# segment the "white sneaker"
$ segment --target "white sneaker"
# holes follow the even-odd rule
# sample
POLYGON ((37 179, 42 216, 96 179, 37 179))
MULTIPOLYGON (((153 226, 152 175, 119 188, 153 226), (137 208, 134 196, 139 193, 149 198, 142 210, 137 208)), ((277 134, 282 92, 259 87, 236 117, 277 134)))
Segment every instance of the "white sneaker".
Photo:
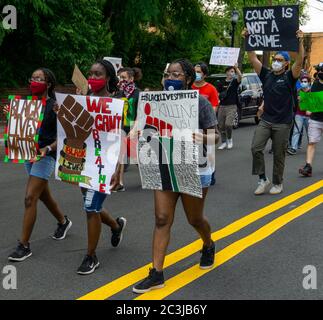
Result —
POLYGON ((270 184, 270 182, 268 178, 267 179, 266 181, 262 179, 259 180, 257 189, 255 190, 254 194, 257 195, 261 195, 265 193, 267 189, 270 184))
POLYGON ((269 192, 271 195, 275 195, 279 194, 283 192, 283 185, 281 184, 277 185, 273 185, 273 186, 269 192))
POLYGON ((227 149, 232 149, 233 147, 233 139, 228 139, 227 149))
POLYGON ((225 142, 221 144, 218 148, 218 150, 223 150, 227 148, 227 143, 225 142))

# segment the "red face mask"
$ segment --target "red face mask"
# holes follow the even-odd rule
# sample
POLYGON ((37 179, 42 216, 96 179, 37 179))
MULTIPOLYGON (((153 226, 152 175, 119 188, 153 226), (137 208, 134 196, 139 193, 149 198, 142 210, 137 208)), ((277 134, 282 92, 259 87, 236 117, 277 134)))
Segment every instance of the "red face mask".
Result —
POLYGON ((43 83, 32 81, 30 85, 30 90, 33 96, 34 95, 42 95, 47 89, 47 84, 45 83, 43 83))
POLYGON ((99 92, 106 87, 107 83, 107 80, 105 79, 88 79, 88 83, 90 88, 92 92, 96 93, 99 92))

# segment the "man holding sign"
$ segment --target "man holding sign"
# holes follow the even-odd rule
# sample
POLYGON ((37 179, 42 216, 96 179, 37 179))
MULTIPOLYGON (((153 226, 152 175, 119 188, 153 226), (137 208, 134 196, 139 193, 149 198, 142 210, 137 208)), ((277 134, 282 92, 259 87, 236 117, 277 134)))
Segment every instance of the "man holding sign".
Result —
MULTIPOLYGON (((312 112, 309 122, 309 130, 308 128, 309 136, 309 142, 308 146, 307 151, 306 165, 298 171, 299 173, 304 176, 308 177, 312 176, 312 165, 314 158, 316 146, 321 139, 323 132, 323 105, 320 105, 322 111, 316 112, 312 112)), ((311 94, 315 94, 319 93, 323 94, 323 63, 321 63, 316 67, 317 71, 318 80, 314 82, 314 83, 311 89, 311 94)), ((301 102, 302 104, 302 99, 301 102)))
MULTIPOLYGON (((248 51, 249 60, 258 75, 263 85, 264 97, 264 111, 261 117, 260 122, 255 132, 252 144, 253 166, 253 174, 259 176, 259 181, 258 186, 254 193, 258 195, 265 193, 270 184, 265 172, 264 150, 267 143, 270 138, 272 139, 272 145, 274 156, 273 179, 273 186, 269 193, 274 195, 283 192, 283 176, 285 164, 285 157, 291 128, 293 120, 293 111, 296 101, 294 90, 297 80, 300 76, 304 57, 303 38, 303 32, 298 30, 295 36, 299 41, 299 50, 295 62, 289 71, 290 57, 287 51, 279 51, 274 55, 272 65, 272 71, 264 67, 257 57, 255 51, 248 51)), ((247 40, 250 35, 246 28, 242 34, 247 40)))

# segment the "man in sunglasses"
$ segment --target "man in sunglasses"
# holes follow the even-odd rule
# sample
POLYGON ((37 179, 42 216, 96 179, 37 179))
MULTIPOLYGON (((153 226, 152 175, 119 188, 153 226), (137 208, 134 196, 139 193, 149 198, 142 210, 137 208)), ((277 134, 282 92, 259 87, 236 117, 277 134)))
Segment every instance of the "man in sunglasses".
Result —
MULTIPOLYGON (((259 77, 263 85, 264 99, 264 111, 255 132, 252 144, 253 166, 253 175, 258 175, 259 179, 258 186, 255 191, 255 195, 260 195, 265 193, 270 186, 270 182, 266 175, 265 170, 264 150, 269 139, 272 138, 272 147, 274 156, 273 175, 273 185, 269 192, 273 195, 280 194, 283 190, 283 177, 285 165, 285 159, 291 127, 293 122, 293 113, 296 103, 295 85, 301 73, 304 56, 303 37, 303 32, 299 30, 295 35, 299 40, 299 49, 294 64, 289 71, 290 57, 287 51, 280 51, 275 54, 272 60, 272 70, 265 68, 258 58, 254 51, 248 51, 249 60, 259 77)), ((247 29, 242 32, 243 37, 249 37, 247 29)))
MULTIPOLYGON (((309 124, 308 132, 309 138, 309 143, 307 149, 306 163, 303 168, 299 169, 299 173, 304 176, 308 177, 312 176, 312 166, 314 158, 317 143, 319 143, 322 137, 323 133, 323 112, 313 112, 310 117, 309 124)), ((317 75, 317 80, 313 84, 311 90, 313 92, 319 92, 323 91, 323 61, 316 67, 317 75)))

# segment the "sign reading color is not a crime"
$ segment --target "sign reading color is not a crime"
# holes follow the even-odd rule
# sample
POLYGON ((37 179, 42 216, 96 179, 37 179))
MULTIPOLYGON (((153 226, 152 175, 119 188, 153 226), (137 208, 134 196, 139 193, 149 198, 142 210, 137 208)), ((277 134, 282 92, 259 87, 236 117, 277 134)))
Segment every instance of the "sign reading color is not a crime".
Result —
POLYGON ((244 8, 244 17, 245 25, 248 30, 249 35, 246 39, 246 51, 262 50, 265 51, 278 51, 282 50, 287 51, 298 51, 299 46, 299 42, 296 37, 296 33, 299 28, 299 5, 291 5, 289 6, 252 7, 244 8))

